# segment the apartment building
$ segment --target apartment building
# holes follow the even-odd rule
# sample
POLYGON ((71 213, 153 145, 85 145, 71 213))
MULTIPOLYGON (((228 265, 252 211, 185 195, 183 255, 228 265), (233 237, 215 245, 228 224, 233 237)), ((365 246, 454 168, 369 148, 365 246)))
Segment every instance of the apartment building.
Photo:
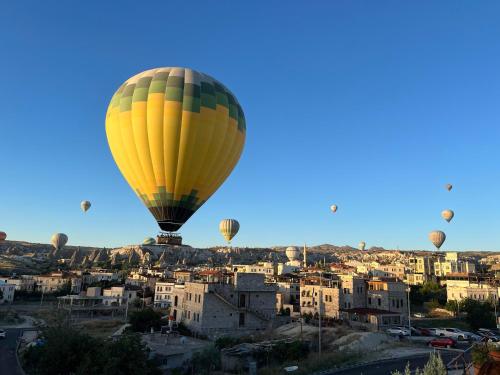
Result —
POLYGON ((447 252, 444 258, 439 258, 434 264, 435 275, 438 277, 444 277, 449 274, 456 273, 467 273, 471 274, 476 272, 476 268, 474 263, 465 259, 460 259, 457 252, 447 252))
POLYGON ((300 310, 302 315, 309 314, 314 316, 318 316, 320 312, 323 317, 334 318, 339 318, 342 300, 340 288, 341 282, 337 277, 331 278, 326 278, 313 276, 302 279, 300 283, 300 310))
POLYGON ((232 271, 242 273, 260 273, 265 275, 269 278, 277 274, 277 267, 274 263, 270 262, 260 262, 260 263, 249 265, 232 265, 232 271))
POLYGON ((175 287, 175 280, 169 281, 160 281, 156 282, 154 294, 154 307, 165 308, 172 304, 173 290, 175 287))
POLYGON ((83 283, 82 276, 78 275, 74 273, 58 271, 43 275, 37 275, 33 278, 36 286, 36 290, 45 293, 53 293, 61 290, 67 287, 71 289, 71 293, 77 294, 81 292, 83 283))
POLYGON ((265 275, 260 273, 245 273, 237 272, 216 283, 204 281, 192 282, 187 282, 182 285, 175 285, 172 294, 173 301, 171 311, 173 318, 178 322, 182 322, 192 331, 211 337, 223 335, 235 335, 246 334, 271 327, 276 315, 276 284, 265 284, 265 275))
POLYGON ((351 275, 337 275, 340 279, 341 283, 341 297, 342 297, 340 302, 341 308, 347 309, 354 308, 361 308, 366 306, 366 279, 362 277, 351 275))
POLYGON ((7 283, 2 280, 0 280, 0 304, 8 303, 12 303, 14 299, 15 289, 15 285, 8 283, 7 283))
POLYGON ((393 263, 394 264, 381 265, 374 267, 370 272, 373 277, 396 278, 400 280, 404 280, 406 272, 406 268, 403 264, 393 263))
POLYGON ((408 263, 409 268, 412 273, 420 274, 429 276, 434 274, 434 259, 430 256, 416 256, 409 258, 408 263))
POLYGON ((477 280, 471 281, 465 277, 461 279, 457 277, 459 275, 451 275, 456 277, 455 278, 446 280, 447 298, 448 301, 455 301, 460 302, 467 298, 482 302, 489 301, 497 301, 499 294, 499 287, 486 282, 476 281, 477 280))
POLYGON ((6 284, 10 284, 15 286, 15 290, 18 291, 33 292, 35 288, 35 280, 34 280, 32 275, 23 275, 19 276, 14 276, 5 278, 0 278, 0 282, 2 282, 6 284))
POLYGON ((110 305, 116 302, 118 305, 130 303, 132 301, 137 298, 138 294, 138 289, 131 286, 113 286, 115 287, 107 288, 102 290, 103 304, 110 305))
POLYGON ((375 279, 367 281, 367 307, 404 314, 407 314, 408 310, 407 297, 407 286, 403 283, 396 280, 381 279, 376 281, 375 279))

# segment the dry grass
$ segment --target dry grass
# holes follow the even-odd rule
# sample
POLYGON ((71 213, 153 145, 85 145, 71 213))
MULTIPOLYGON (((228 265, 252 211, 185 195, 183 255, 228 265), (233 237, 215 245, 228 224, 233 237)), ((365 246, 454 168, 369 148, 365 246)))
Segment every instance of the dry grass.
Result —
POLYGON ((95 337, 106 338, 113 334, 124 322, 121 320, 99 320, 95 319, 95 320, 84 321, 73 324, 73 326, 82 330, 83 332, 95 337))

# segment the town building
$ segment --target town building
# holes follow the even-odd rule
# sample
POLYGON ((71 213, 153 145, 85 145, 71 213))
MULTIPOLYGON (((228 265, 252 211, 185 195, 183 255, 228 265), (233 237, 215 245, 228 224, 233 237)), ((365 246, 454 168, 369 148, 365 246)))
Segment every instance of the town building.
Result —
POLYGON ((232 271, 242 273, 260 273, 264 275, 269 278, 273 277, 277 272, 277 267, 271 262, 260 262, 260 263, 249 265, 232 265, 232 271))
POLYGON ((18 291, 29 292, 33 292, 35 288, 35 280, 34 280, 32 275, 22 275, 20 276, 13 276, 5 278, 5 277, 1 278, 0 276, 0 282, 13 285, 15 286, 15 290, 18 291))
POLYGON ((175 281, 157 281, 155 286, 154 305, 155 307, 164 308, 169 307, 172 302, 173 290, 175 286, 175 281))
POLYGON ((171 313, 176 322, 183 322, 191 331, 211 337, 223 335, 233 335, 246 334, 260 330, 271 328, 276 315, 276 285, 265 283, 265 275, 260 273, 247 273, 237 272, 216 283, 203 281, 186 282, 182 285, 175 285, 173 291, 171 313))
POLYGON ((35 286, 36 284, 36 290, 45 293, 52 293, 63 290, 64 288, 68 288, 72 293, 77 294, 81 292, 83 282, 82 277, 73 273, 67 272, 58 271, 43 275, 38 275, 34 276, 35 286))
POLYGON ((15 285, 8 283, 7 283, 2 280, 0 280, 0 304, 8 303, 12 303, 14 300, 15 289, 15 285))

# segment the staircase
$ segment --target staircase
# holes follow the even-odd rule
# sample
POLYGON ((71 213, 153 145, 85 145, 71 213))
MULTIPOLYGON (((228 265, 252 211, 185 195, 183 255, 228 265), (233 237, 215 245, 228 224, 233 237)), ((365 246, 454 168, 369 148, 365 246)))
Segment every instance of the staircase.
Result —
POLYGON ((235 310, 242 312, 242 311, 251 313, 253 315, 259 319, 263 320, 264 321, 270 321, 271 319, 265 316, 261 313, 253 309, 246 307, 241 308, 237 306, 231 302, 226 299, 223 295, 218 292, 214 290, 213 293, 217 298, 230 307, 235 310))

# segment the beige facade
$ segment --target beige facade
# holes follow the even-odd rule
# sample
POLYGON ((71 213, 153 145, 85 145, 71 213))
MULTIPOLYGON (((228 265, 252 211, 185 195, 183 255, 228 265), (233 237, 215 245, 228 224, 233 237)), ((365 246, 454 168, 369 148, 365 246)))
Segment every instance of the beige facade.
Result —
POLYGON ((429 256, 417 256, 409 258, 408 263, 411 272, 430 276, 434 274, 434 259, 429 256))
POLYGON ((449 280, 446 287, 447 289, 447 300, 449 301, 453 300, 459 302, 467 298, 475 300, 482 302, 489 301, 497 301, 499 293, 499 288, 488 284, 479 283, 470 283, 464 280, 459 282, 458 280, 452 283, 451 284, 449 280))
POLYGON ((262 262, 257 264, 247 265, 232 265, 232 272, 249 273, 260 273, 265 275, 269 278, 277 274, 277 267, 271 262, 262 262))
POLYGON ((14 299, 15 289, 15 285, 7 283, 0 281, 0 291, 1 293, 0 304, 7 303, 12 303, 14 299))
POLYGON ((131 289, 124 286, 116 286, 111 288, 103 289, 102 292, 103 300, 103 304, 107 305, 116 304, 120 305, 129 303, 137 298, 137 290, 131 289))
POLYGON ((321 315, 325 317, 334 318, 339 318, 340 314, 341 295, 340 286, 340 281, 336 280, 328 280, 316 278, 309 278, 301 281, 300 288, 300 311, 302 315, 309 314, 315 316, 319 314, 321 308, 321 315))
POLYGON ((349 275, 339 275, 341 282, 341 297, 340 303, 341 307, 346 309, 355 308, 366 307, 366 295, 367 289, 366 280, 361 277, 349 275))
POLYGON ((407 287, 404 283, 396 281, 376 280, 371 280, 367 282, 368 286, 367 295, 367 303, 366 307, 386 311, 399 313, 404 315, 408 313, 407 292, 407 287))
POLYGON ((13 285, 15 286, 15 290, 18 291, 33 292, 35 288, 35 281, 31 275, 24 275, 22 276, 10 277, 4 278, 0 278, 0 282, 13 285))
POLYGON ((81 292, 83 282, 81 276, 72 273, 58 272, 52 272, 51 274, 41 275, 34 276, 34 280, 36 285, 36 290, 40 291, 44 293, 51 293, 56 292, 68 286, 70 287, 72 293, 77 294, 81 292))
POLYGON ((156 282, 154 293, 154 306, 157 307, 165 308, 171 305, 173 296, 173 291, 175 287, 175 283, 170 281, 171 282, 156 282))
POLYGON ((371 270, 372 277, 394 277, 403 280, 405 277, 406 269, 404 265, 395 263, 393 264, 381 265, 376 267, 371 270))
POLYGON ((232 335, 245 334, 269 328, 272 324, 276 315, 276 285, 265 284, 265 274, 253 273, 241 273, 237 272, 223 283, 197 282, 187 282, 181 287, 175 286, 173 290, 173 303, 171 309, 171 314, 177 322, 182 322, 193 331, 211 337, 222 335, 232 335))

